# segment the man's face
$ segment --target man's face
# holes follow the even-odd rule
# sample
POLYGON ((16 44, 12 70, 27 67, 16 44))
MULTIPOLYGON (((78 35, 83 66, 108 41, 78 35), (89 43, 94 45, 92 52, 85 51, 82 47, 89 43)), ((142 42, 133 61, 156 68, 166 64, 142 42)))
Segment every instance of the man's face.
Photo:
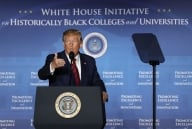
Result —
POLYGON ((81 49, 82 43, 80 39, 79 35, 69 34, 65 36, 64 39, 64 47, 65 51, 69 54, 72 50, 76 56, 77 52, 78 54, 80 47, 81 49))

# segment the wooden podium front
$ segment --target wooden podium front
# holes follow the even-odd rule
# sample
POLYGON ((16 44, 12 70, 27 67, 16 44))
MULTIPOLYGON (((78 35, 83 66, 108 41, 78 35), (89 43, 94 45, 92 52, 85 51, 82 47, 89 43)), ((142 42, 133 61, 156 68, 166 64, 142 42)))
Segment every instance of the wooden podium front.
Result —
POLYGON ((35 104, 34 117, 34 125, 36 129, 103 129, 105 125, 106 121, 105 108, 102 98, 102 96, 100 87, 77 87, 73 86, 67 87, 47 87, 43 86, 41 87, 37 87, 36 92, 35 104))

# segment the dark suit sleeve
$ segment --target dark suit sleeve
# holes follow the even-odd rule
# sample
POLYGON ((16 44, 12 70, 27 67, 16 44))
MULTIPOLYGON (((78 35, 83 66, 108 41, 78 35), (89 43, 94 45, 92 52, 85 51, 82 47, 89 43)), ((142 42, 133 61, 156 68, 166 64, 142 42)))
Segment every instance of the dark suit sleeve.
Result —
POLYGON ((98 86, 100 86, 103 92, 104 90, 106 93, 106 88, 104 83, 102 79, 101 79, 97 70, 97 68, 96 63, 94 58, 93 63, 93 85, 98 86))
POLYGON ((41 80, 45 80, 49 78, 49 76, 51 76, 50 68, 50 64, 54 57, 54 54, 51 54, 47 56, 45 63, 43 67, 39 69, 38 74, 38 75, 41 80))

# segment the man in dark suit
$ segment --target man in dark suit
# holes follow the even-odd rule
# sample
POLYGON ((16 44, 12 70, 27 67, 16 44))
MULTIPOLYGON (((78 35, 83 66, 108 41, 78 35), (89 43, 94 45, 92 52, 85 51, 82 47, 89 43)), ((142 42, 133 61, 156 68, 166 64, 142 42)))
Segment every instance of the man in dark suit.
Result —
POLYGON ((38 75, 40 79, 44 80, 48 79, 49 81, 49 86, 72 86, 76 85, 83 86, 100 86, 102 91, 103 99, 104 102, 108 100, 108 97, 104 83, 101 79, 98 73, 96 65, 96 62, 94 58, 85 54, 79 52, 79 50, 82 46, 83 42, 81 32, 78 30, 74 29, 70 29, 63 32, 63 34, 62 41, 63 39, 64 50, 60 52, 53 54, 48 55, 46 59, 46 61, 43 67, 38 71, 38 75), (80 84, 75 84, 75 77, 73 76, 71 67, 72 63, 72 58, 75 58, 75 60, 79 75, 78 75, 80 80, 80 84), (71 58, 71 54, 72 52, 72 56, 71 58))

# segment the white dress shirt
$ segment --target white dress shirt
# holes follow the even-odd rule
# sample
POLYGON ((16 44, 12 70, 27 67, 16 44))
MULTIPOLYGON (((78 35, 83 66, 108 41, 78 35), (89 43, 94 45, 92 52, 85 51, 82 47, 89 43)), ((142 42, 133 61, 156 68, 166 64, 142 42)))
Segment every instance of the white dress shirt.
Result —
MULTIPOLYGON (((80 55, 79 54, 75 56, 77 69, 78 69, 80 79, 81 81, 81 66, 80 55)), ((50 64, 50 71, 53 76, 55 70, 55 68, 54 70, 51 66, 51 62, 50 64)), ((70 59, 68 54, 66 54, 69 62, 71 63, 71 59, 70 59)))
MULTIPOLYGON (((79 73, 80 81, 81 79, 81 64, 80 55, 78 53, 75 57, 76 61, 76 65, 79 73)), ((70 63, 71 63, 71 59, 70 59, 68 54, 67 53, 67 57, 70 63)))

